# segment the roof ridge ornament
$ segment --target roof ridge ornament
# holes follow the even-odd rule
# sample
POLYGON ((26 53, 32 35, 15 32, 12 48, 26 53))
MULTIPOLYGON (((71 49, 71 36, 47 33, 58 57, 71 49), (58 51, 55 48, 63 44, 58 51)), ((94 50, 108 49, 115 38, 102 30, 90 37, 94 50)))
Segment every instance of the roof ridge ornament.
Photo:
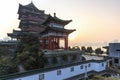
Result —
POLYGON ((33 4, 33 1, 31 0, 31 4, 33 4))
POLYGON ((54 17, 56 17, 56 13, 54 11, 54 17))

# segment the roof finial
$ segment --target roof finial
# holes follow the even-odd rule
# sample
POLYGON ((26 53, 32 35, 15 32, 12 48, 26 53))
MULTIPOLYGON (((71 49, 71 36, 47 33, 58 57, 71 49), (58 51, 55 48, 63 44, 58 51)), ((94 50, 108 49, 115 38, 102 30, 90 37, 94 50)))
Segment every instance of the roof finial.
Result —
POLYGON ((32 5, 33 3, 33 1, 31 0, 32 5))
POLYGON ((56 17, 56 13, 54 13, 54 17, 56 17))

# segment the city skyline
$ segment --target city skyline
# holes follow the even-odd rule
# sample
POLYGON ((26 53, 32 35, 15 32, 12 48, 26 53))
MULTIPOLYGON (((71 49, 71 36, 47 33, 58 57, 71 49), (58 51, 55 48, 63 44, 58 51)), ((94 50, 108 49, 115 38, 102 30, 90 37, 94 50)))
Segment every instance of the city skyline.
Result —
MULTIPOLYGON (((55 0, 32 0, 36 7, 41 10, 45 10, 45 13, 53 15, 54 11, 56 14, 56 16, 62 19, 68 20, 72 19, 73 21, 69 24, 66 27, 66 28, 71 29, 76 29, 76 31, 75 32, 71 34, 69 39, 70 45, 78 45, 76 46, 83 45, 104 45, 108 43, 109 42, 115 41, 119 41, 120 27, 120 0, 80 0, 59 0, 61 1, 55 0)), ((6 35, 7 37, 7 33, 12 32, 13 29, 18 29, 19 22, 18 18, 18 14, 17 14, 19 3, 23 5, 29 4, 32 1, 30 0, 25 0, 27 1, 19 0, 15 0, 9 1, 3 0, 5 1, 1 1, 0 6, 1 11, 0 20, 0 33, 1 31, 0 39, 3 39, 6 35)))

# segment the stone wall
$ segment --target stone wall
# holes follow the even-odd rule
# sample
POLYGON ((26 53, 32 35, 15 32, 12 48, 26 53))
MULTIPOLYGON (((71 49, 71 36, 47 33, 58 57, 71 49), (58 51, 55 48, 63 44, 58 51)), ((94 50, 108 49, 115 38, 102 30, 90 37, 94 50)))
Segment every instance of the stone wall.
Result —
POLYGON ((83 61, 82 60, 82 56, 80 55, 82 55, 81 51, 64 51, 63 53, 61 52, 62 53, 58 52, 58 54, 56 51, 55 55, 53 50, 53 53, 47 54, 45 54, 45 56, 47 60, 46 67, 52 66, 56 66, 61 65, 74 63, 83 61), (72 52, 72 53, 71 54, 71 52, 72 52))

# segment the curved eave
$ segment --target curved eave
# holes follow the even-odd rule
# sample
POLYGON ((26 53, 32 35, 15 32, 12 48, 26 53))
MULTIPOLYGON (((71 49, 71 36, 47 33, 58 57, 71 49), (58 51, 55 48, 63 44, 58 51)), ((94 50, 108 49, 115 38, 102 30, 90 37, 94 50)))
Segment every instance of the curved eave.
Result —
POLYGON ((53 17, 49 14, 46 20, 42 23, 43 25, 51 22, 56 22, 61 24, 66 25, 71 22, 73 21, 71 20, 63 20, 59 18, 55 17, 57 16, 53 17))
POLYGON ((30 4, 26 5, 19 4, 18 14, 21 13, 21 9, 25 9, 23 8, 28 9, 33 9, 39 12, 45 13, 44 12, 44 10, 40 10, 31 2, 30 4))
POLYGON ((18 36, 19 35, 15 35, 12 33, 7 33, 8 36, 12 38, 17 38, 18 36))
POLYGON ((71 22, 73 21, 71 20, 63 20, 55 16, 51 18, 53 19, 53 20, 61 23, 62 24, 66 25, 71 22))
POLYGON ((43 33, 47 31, 52 30, 56 32, 60 32, 69 34, 77 30, 73 29, 65 29, 53 27, 46 27, 46 30, 45 28, 43 32, 40 33, 43 33))
POLYGON ((39 36, 39 33, 35 32, 29 32, 25 31, 21 31, 16 33, 15 32, 11 33, 7 33, 8 36, 12 38, 19 38, 26 35, 32 35, 39 36))
POLYGON ((71 31, 70 29, 69 34, 77 30, 75 29, 72 30, 71 31))
POLYGON ((8 36, 14 38, 18 37, 21 33, 22 32, 18 30, 14 30, 13 28, 13 33, 7 33, 8 36))
POLYGON ((50 27, 50 29, 56 31, 57 32, 61 32, 69 34, 77 30, 74 29, 66 29, 58 28, 52 27, 54 28, 50 27))
POLYGON ((12 35, 12 33, 7 33, 7 34, 10 38, 12 35))

